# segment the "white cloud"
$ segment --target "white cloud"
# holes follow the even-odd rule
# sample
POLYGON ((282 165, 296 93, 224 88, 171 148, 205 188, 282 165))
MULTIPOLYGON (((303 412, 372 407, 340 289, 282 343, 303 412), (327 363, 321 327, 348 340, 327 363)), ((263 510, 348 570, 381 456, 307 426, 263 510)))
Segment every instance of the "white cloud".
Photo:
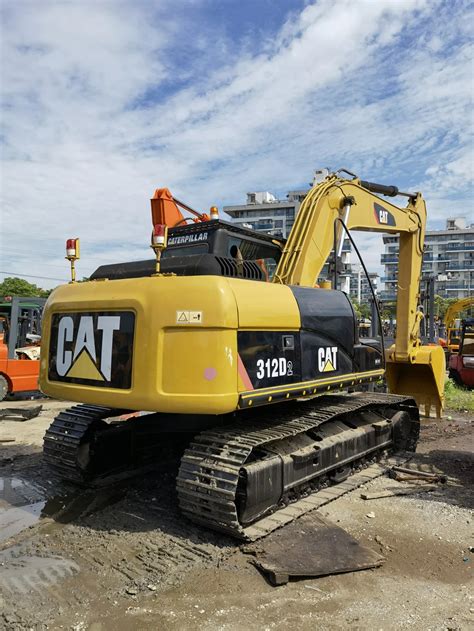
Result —
POLYGON ((236 52, 222 31, 210 34, 206 24, 190 24, 184 15, 174 18, 167 4, 119 2, 4 2, 2 54, 3 138, 3 167, 1 185, 3 251, 0 268, 22 273, 32 244, 24 235, 34 235, 37 274, 63 277, 63 240, 70 236, 80 236, 83 244, 83 274, 88 274, 101 262, 147 257, 150 220, 148 200, 157 186, 166 185, 195 207, 241 201, 247 190, 268 189, 281 193, 309 182, 313 168, 320 166, 347 167, 370 179, 423 190, 428 200, 434 199, 435 219, 446 217, 462 198, 464 205, 472 194, 472 137, 467 122, 472 104, 471 51, 468 47, 467 4, 394 0, 324 0, 291 15, 277 36, 257 44, 247 41, 236 52), (186 66, 179 65, 183 49, 188 53, 186 66))

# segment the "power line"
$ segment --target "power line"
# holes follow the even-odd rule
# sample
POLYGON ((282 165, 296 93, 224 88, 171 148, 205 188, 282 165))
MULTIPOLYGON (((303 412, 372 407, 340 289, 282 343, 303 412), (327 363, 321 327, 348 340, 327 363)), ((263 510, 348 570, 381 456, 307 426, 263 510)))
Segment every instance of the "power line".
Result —
MULTIPOLYGON (((26 252, 18 252, 19 249, 11 248, 7 247, 2 247, 2 253, 4 252, 6 254, 5 259, 14 260, 23 260, 27 258, 31 260, 31 255, 26 252)), ((103 258, 96 258, 93 256, 89 256, 85 255, 80 259, 92 263, 101 264, 105 264, 111 259, 103 258)), ((60 260, 62 257, 57 252, 47 251, 42 251, 38 253, 41 255, 49 255, 49 257, 53 257, 57 256, 60 260)), ((139 251, 144 256, 146 256, 147 252, 146 248, 144 248, 139 251)), ((49 263, 48 266, 53 267, 49 263)), ((58 266, 54 265, 54 267, 60 267, 58 266)), ((137 257, 139 254, 137 251, 137 257)), ((130 255, 134 257, 134 254, 130 255)))
MULTIPOLYGON (((31 256, 20 259, 17 257, 13 257, 7 256, 9 257, 4 257, 9 259, 8 261, 4 261, 8 264, 11 262, 15 263, 13 264, 19 263, 17 264, 25 266, 25 259, 28 258, 30 263, 31 263, 31 256)), ((40 263, 42 268, 47 267, 53 269, 59 269, 63 271, 68 268, 64 265, 53 265, 46 263, 41 262, 43 261, 36 261, 40 263)))
POLYGON ((0 274, 11 274, 16 277, 20 277, 33 278, 40 279, 53 280, 63 282, 69 282, 63 278, 58 278, 48 277, 33 275, 24 274, 20 274, 16 272, 12 272, 2 271, 0 269, 0 274))

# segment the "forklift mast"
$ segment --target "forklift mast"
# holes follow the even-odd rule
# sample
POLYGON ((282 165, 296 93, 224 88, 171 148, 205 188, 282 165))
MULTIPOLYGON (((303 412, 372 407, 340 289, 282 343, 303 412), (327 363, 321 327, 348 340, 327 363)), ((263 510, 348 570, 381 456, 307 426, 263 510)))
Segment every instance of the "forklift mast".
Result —
POLYGON ((34 334, 41 335, 42 313, 46 299, 37 297, 13 297, 10 301, 4 302, 0 309, 3 312, 8 305, 8 313, 5 313, 8 326, 5 332, 4 341, 8 348, 8 359, 15 359, 15 349, 25 346, 27 343, 27 334, 34 334))

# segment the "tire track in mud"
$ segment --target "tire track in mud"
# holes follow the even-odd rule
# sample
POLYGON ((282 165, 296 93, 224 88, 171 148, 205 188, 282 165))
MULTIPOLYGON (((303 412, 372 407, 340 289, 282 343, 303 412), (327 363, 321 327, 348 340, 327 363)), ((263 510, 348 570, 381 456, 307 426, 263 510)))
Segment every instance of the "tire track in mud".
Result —
MULTIPOLYGON (((72 488, 53 477, 39 456, 17 471, 25 481, 34 485, 40 480, 47 481, 48 496, 60 496, 60 512, 24 530, 11 541, 6 541, 2 552, 9 560, 0 569, 0 574, 9 579, 0 581, 0 629, 48 628, 53 610, 55 620, 64 617, 79 622, 90 612, 109 611, 119 602, 133 603, 143 595, 161 592, 180 584, 191 570, 202 567, 217 567, 239 547, 227 537, 205 531, 187 521, 179 512, 175 491, 175 477, 179 460, 166 466, 127 481, 120 487, 81 490, 72 488), (14 568, 15 575, 5 572, 9 567, 14 568), (26 598, 29 605, 18 607, 26 598), (111 500, 106 499, 110 490, 111 500)), ((3 474, 12 476, 14 467, 5 467, 3 474)))
POLYGON ((0 591, 25 595, 32 591, 41 593, 43 589, 54 585, 79 572, 79 565, 72 560, 56 557, 40 556, 35 554, 25 546, 14 546, 0 552, 0 591))
MULTIPOLYGON (((43 623, 36 611, 43 610, 45 600, 54 608, 75 608, 89 604, 93 606, 103 600, 113 601, 121 597, 132 598, 141 592, 158 591, 172 585, 178 585, 190 570, 197 567, 217 567, 223 559, 238 547, 225 537, 204 531, 191 524, 180 515, 174 490, 174 475, 170 473, 155 473, 127 482, 121 495, 112 489, 113 502, 108 505, 97 501, 98 495, 88 489, 78 495, 91 495, 91 514, 87 506, 84 513, 63 519, 64 511, 55 521, 40 519, 38 523, 13 539, 14 544, 0 551, 0 603, 4 602, 4 611, 19 615, 13 604, 15 595, 29 598, 29 617, 21 622, 27 627, 36 621, 43 623)), ((40 478, 44 470, 41 466, 28 471, 27 479, 32 480, 40 478)), ((62 485, 53 481, 54 492, 62 491, 62 485)), ((76 495, 73 503, 79 503, 76 495)))
MULTIPOLYGON (((158 481, 153 477, 132 481, 123 498, 88 515, 75 518, 69 523, 39 524, 31 529, 22 543, 6 548, 0 554, 0 602, 0 608, 8 620, 7 629, 47 628, 49 612, 103 610, 118 600, 126 599, 132 602, 142 593, 158 592, 180 584, 190 570, 200 567, 216 567, 237 549, 236 545, 225 537, 203 531, 188 522, 179 514, 174 493, 172 476, 160 476, 158 481), (19 611, 15 601, 26 596, 28 600, 27 611, 19 611)), ((0 629, 4 629, 0 613, 0 629)))
MULTIPOLYGON (((216 566, 227 556, 237 549, 237 545, 223 545, 217 541, 210 543, 196 528, 183 526, 180 533, 171 533, 159 527, 153 528, 151 524, 147 524, 147 531, 129 531, 125 521, 120 529, 114 528, 107 532, 88 527, 83 530, 79 524, 64 529, 59 533, 55 543, 62 554, 74 551, 74 558, 80 567, 95 572, 104 579, 109 588, 114 584, 113 593, 129 590, 134 587, 137 591, 148 590, 151 583, 154 587, 178 583, 190 568, 216 566), (85 537, 88 545, 82 545, 85 537)), ((107 522, 107 515, 101 514, 101 529, 107 522)), ((216 541, 219 537, 210 536, 216 541)), ((134 505, 134 513, 138 512, 134 505)), ((182 518, 176 514, 177 520, 182 518)))

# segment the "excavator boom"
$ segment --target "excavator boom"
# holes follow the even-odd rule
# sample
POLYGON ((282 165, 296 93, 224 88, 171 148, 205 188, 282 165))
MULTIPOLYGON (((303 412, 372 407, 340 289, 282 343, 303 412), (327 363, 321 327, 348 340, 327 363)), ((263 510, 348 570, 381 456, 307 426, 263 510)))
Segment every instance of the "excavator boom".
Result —
POLYGON ((355 176, 350 180, 342 177, 339 172, 330 175, 321 183, 311 189, 302 204, 275 274, 274 282, 290 285, 314 286, 317 279, 336 242, 342 245, 344 225, 346 229, 395 234, 399 235, 399 260, 396 315, 397 329, 394 347, 387 351, 387 379, 392 392, 414 395, 419 403, 425 404, 429 408, 433 404, 440 416, 444 401, 444 356, 442 350, 420 345, 419 330, 422 313, 417 310, 426 224, 426 207, 421 193, 400 193, 396 187, 364 182, 355 176), (393 196, 402 194, 409 198, 406 208, 401 208, 374 194, 374 191, 393 196))

